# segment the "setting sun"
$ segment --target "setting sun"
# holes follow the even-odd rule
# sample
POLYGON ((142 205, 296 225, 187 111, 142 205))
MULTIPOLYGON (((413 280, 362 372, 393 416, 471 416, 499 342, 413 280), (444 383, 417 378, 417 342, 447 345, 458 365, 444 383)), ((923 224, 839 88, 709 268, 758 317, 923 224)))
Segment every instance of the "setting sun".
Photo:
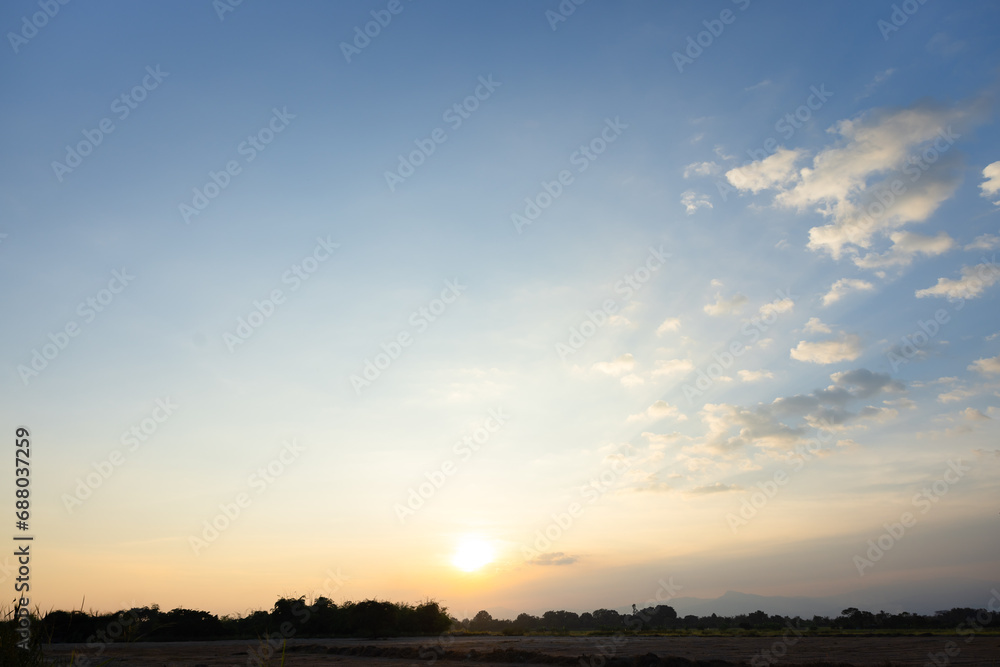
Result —
POLYGON ((473 572, 492 562, 495 556, 493 547, 488 541, 476 536, 467 536, 461 540, 451 561, 457 568, 465 572, 473 572))

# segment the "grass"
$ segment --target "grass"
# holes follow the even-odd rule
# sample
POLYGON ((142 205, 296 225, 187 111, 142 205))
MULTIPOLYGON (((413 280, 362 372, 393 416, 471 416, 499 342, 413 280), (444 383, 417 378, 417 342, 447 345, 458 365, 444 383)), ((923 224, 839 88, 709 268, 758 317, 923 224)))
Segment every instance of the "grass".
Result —
MULTIPOLYGON (((0 665, 15 667, 32 667, 45 665, 41 647, 41 640, 36 631, 30 635, 27 649, 18 644, 23 640, 17 632, 17 619, 20 608, 16 607, 10 610, 0 609, 0 665)), ((38 628, 38 618, 36 613, 35 615, 28 615, 32 626, 38 628)))

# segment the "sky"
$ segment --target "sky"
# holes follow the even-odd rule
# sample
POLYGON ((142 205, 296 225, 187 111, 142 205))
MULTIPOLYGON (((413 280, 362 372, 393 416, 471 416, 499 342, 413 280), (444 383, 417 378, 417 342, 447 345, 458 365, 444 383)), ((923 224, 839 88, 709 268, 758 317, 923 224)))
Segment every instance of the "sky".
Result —
MULTIPOLYGON (((1000 564, 998 498, 1000 395, 1000 147, 995 119, 999 56, 996 3, 586 2, 290 2, 4 2, 0 145, 1 429, 30 433, 30 472, 22 475, 9 454, 0 464, 4 502, 13 503, 18 475, 30 479, 29 527, 4 532, 31 537, 31 606, 104 610, 152 604, 234 614, 270 607, 278 597, 439 601, 457 616, 623 607, 673 595, 821 595, 927 581, 974 583, 987 601, 1000 564)), ((13 556, 0 561, 0 585, 13 597, 13 556)))

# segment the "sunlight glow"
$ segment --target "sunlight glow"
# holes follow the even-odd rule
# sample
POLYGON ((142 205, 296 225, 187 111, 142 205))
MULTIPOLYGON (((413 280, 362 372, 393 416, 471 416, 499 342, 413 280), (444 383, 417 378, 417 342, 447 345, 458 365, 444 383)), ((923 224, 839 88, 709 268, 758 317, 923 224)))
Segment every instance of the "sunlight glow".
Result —
POLYGON ((452 564, 464 572, 473 572, 492 562, 495 557, 494 549, 488 541, 478 536, 467 536, 462 538, 452 559, 452 564))

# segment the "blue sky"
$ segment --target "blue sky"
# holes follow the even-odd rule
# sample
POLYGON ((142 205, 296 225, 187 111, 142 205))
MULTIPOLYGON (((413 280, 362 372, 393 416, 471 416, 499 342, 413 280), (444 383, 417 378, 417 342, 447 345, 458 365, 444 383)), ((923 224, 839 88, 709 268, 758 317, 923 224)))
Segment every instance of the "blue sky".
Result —
POLYGON ((6 378, 0 386, 5 428, 27 425, 33 434, 32 509, 40 606, 114 608, 133 602, 234 612, 268 605, 280 594, 443 600, 454 612, 619 606, 654 595, 660 578, 673 577, 687 595, 711 596, 730 589, 763 594, 819 594, 931 577, 995 581, 997 440, 1000 341, 997 305, 1000 175, 994 100, 997 84, 996 7, 988 2, 893 4, 735 3, 270 3, 240 3, 65 4, 8 3, 0 12, 5 32, 0 261, 6 378), (907 511, 916 521, 881 554, 869 549, 907 511), (479 567, 455 567, 453 555, 464 547, 481 555, 479 567))

